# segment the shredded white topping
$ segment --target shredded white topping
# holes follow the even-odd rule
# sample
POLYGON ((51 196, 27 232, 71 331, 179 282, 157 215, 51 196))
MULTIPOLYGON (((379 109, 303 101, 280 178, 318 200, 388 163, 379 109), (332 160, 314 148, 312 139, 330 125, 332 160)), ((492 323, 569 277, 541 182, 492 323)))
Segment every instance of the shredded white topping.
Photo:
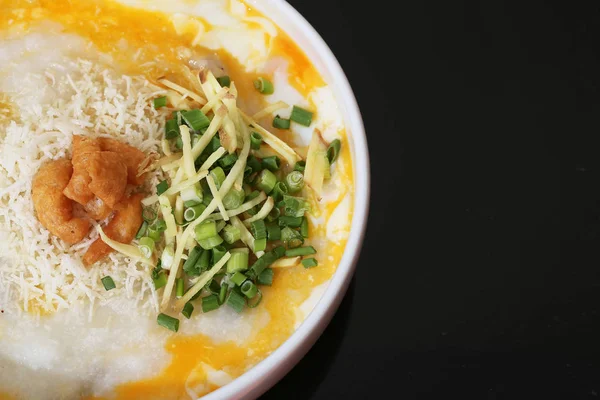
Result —
MULTIPOLYGON (((34 212, 31 195, 31 182, 40 165, 50 160, 69 156, 73 134, 87 134, 112 137, 128 143, 147 153, 159 152, 164 130, 164 122, 170 111, 151 107, 152 98, 166 95, 165 90, 158 90, 143 78, 116 74, 110 67, 85 60, 76 60, 64 69, 70 73, 64 75, 54 74, 52 81, 32 73, 19 76, 19 92, 8 93, 19 117, 18 121, 0 121, 0 288, 2 308, 7 312, 26 311, 36 313, 57 311, 86 300, 92 316, 95 306, 108 304, 113 294, 125 295, 131 302, 131 309, 145 313, 156 312, 158 303, 148 266, 120 253, 114 253, 89 268, 82 266, 81 257, 98 236, 97 229, 92 229, 89 238, 71 247, 49 233, 38 221, 34 212), (107 293, 99 279, 108 275, 112 277, 118 288, 107 293)), ((155 186, 162 178, 157 170, 147 181, 148 189, 155 186)))

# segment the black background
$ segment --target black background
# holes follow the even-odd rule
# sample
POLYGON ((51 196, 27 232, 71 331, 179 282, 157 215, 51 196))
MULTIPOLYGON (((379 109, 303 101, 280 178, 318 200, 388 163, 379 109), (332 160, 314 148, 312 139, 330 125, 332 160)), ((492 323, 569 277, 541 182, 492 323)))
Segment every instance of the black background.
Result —
POLYGON ((353 284, 334 320, 308 355, 263 399, 378 399, 382 398, 581 399, 600 397, 600 139, 600 2, 596 1, 470 1, 388 2, 384 1, 290 0, 326 40, 349 77, 363 114, 371 156, 372 196, 367 235, 353 284))

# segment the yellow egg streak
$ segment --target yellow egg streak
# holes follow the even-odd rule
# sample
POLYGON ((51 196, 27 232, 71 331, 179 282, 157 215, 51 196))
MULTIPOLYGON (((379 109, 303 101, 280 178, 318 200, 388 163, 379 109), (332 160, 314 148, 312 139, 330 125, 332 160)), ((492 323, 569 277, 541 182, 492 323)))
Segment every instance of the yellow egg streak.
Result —
MULTIPOLYGON (((192 24, 178 34, 168 16, 162 13, 127 7, 111 1, 41 0, 0 0, 0 41, 3 33, 16 30, 27 31, 44 19, 60 23, 66 32, 77 34, 89 40, 102 52, 111 55, 125 72, 144 74, 150 79, 167 74, 177 75, 181 69, 181 48, 190 48, 196 34, 192 24), (118 45, 124 38, 131 49, 140 49, 136 62, 132 61, 133 53, 124 52, 118 45)), ((184 387, 187 376, 201 361, 217 369, 222 369, 235 378, 267 356, 279 346, 293 333, 299 305, 308 298, 313 288, 331 278, 342 256, 346 241, 328 243, 327 254, 317 254, 320 266, 306 270, 303 266, 276 270, 272 287, 265 287, 262 306, 270 315, 270 322, 241 347, 229 342, 215 345, 208 337, 201 335, 190 336, 174 335, 167 342, 166 349, 172 356, 171 364, 154 378, 120 385, 115 391, 116 399, 175 399, 188 398, 184 387)), ((279 30, 277 37, 272 40, 270 56, 280 56, 288 62, 289 83, 306 98, 313 89, 324 86, 325 82, 307 57, 285 33, 279 30)), ((225 50, 213 51, 196 47, 199 54, 214 54, 224 63, 231 78, 239 90, 241 102, 248 104, 250 115, 266 105, 256 102, 258 97, 252 83, 259 75, 246 72, 244 66, 225 50)), ((338 162, 344 167, 339 169, 346 191, 322 209, 321 214, 327 220, 346 195, 353 195, 353 175, 350 150, 346 134, 342 130, 342 149, 338 162)), ((322 225, 317 227, 311 226, 311 236, 325 237, 326 227, 322 225)), ((278 136, 293 143, 292 132, 275 130, 278 136)), ((213 28, 204 21, 197 19, 207 31, 213 28)), ((249 15, 263 16, 254 10, 248 9, 249 15)), ((9 397, 0 395, 0 399, 9 397)))

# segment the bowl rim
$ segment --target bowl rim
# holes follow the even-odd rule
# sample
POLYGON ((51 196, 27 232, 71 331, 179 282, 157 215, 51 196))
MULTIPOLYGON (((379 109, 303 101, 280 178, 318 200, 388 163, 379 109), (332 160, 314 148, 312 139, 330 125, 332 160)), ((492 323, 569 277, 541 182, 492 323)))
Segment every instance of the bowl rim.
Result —
MULTIPOLYGON (((318 52, 332 78, 330 85, 334 85, 341 96, 346 113, 345 120, 350 129, 354 150, 353 168, 355 180, 354 185, 354 208, 350 234, 341 260, 326 290, 310 314, 285 342, 267 357, 230 383, 202 397, 205 400, 254 399, 263 394, 288 373, 310 349, 326 328, 341 302, 353 276, 361 249, 366 227, 369 207, 370 189, 370 166, 366 135, 359 107, 349 82, 341 66, 324 40, 304 17, 292 6, 284 0, 261 0, 271 7, 276 7, 281 17, 298 28, 318 52)), ((250 0, 253 6, 257 4, 255 0, 250 0)))

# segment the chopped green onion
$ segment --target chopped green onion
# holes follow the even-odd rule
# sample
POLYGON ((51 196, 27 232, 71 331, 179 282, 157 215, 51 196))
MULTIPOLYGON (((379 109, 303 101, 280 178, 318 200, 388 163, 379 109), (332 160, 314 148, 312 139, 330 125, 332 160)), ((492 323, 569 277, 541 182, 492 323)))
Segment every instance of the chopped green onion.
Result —
POLYGON ((167 280, 168 280, 166 273, 163 271, 160 273, 159 273, 155 279, 153 279, 155 290, 157 290, 163 287, 167 284, 167 280))
POLYGON ((190 222, 198 218, 206 208, 207 207, 203 204, 198 204, 187 208, 184 212, 184 220, 190 222))
POLYGON ((177 319, 162 313, 160 313, 157 318, 157 321, 158 325, 162 326, 174 332, 178 332, 179 326, 179 322, 181 322, 177 319))
POLYGON ((230 224, 229 224, 224 227, 222 235, 226 243, 231 244, 241 239, 241 233, 240 229, 230 224))
POLYGON ((306 165, 305 161, 301 160, 296 163, 294 167, 294 170, 297 171, 304 173, 305 169, 305 165, 306 165))
POLYGON ((304 239, 301 234, 297 231, 287 226, 282 229, 281 234, 281 240, 290 248, 294 248, 298 247, 302 245, 304 241, 304 239))
POLYGON ((208 250, 220 245, 223 243, 223 239, 218 235, 214 235, 216 236, 209 237, 209 238, 198 241, 198 242, 203 249, 208 250))
POLYGON ((185 304, 181 312, 187 319, 190 319, 194 309, 193 303, 189 302, 185 304))
POLYGON ((159 241, 161 236, 161 232, 160 232, 156 229, 154 224, 151 225, 147 227, 147 236, 154 240, 155 241, 159 241))
POLYGON ((253 156, 249 156, 247 159, 246 165, 250 167, 251 167, 253 172, 258 172, 261 170, 262 166, 261 161, 257 158, 253 156))
POLYGON ((160 219, 158 220, 156 220, 153 224, 154 228, 159 232, 164 232, 167 228, 166 222, 164 220, 160 219))
POLYGON ((217 263, 227 252, 227 251, 224 247, 219 245, 213 248, 212 249, 212 263, 213 265, 217 263))
POLYGON ((238 157, 236 153, 232 153, 224 156, 218 161, 219 165, 223 168, 228 168, 232 166, 237 161, 238 157))
POLYGON ((268 194, 273 190, 277 181, 276 176, 272 172, 267 169, 263 169, 257 177, 256 180, 256 186, 261 190, 268 194))
POLYGON ((137 233, 136 234, 135 238, 139 240, 140 239, 145 236, 147 230, 148 224, 146 221, 143 221, 137 233))
POLYGON ((245 194, 244 190, 232 188, 223 198, 223 204, 227 210, 231 210, 240 207, 243 203, 245 198, 245 194))
POLYGON ((189 202, 193 202, 192 206, 193 205, 202 203, 203 198, 203 194, 202 189, 200 184, 196 183, 196 184, 186 188, 181 191, 181 197, 185 204, 192 204, 189 202))
POLYGON ((266 221, 272 222, 278 219, 281 213, 279 208, 275 207, 274 207, 270 212, 266 219, 268 220, 266 221))
POLYGON ((297 197, 287 196, 289 195, 284 195, 283 198, 284 215, 289 216, 300 217, 304 216, 305 212, 309 211, 310 207, 309 203, 305 199, 297 197))
POLYGON ((202 309, 203 313, 206 313, 214 310, 219 308, 219 301, 217 296, 213 294, 202 298, 202 309))
POLYGON ((115 288, 116 288, 116 286, 113 279, 109 276, 106 276, 100 279, 106 291, 109 291, 115 288))
POLYGON ((220 287, 219 298, 219 304, 221 305, 224 303, 227 292, 228 285, 223 285, 220 287))
POLYGON ((157 195, 162 195, 169 187, 168 183, 166 180, 162 180, 156 187, 157 191, 157 195))
POLYGON ((152 238, 148 237, 142 237, 139 241, 138 247, 140 251, 144 257, 149 258, 151 257, 155 247, 155 242, 152 238))
POLYGON ((176 149, 181 150, 182 150, 183 146, 183 142, 181 136, 179 136, 176 138, 175 145, 176 149))
POLYGON ((300 230, 301 234, 304 238, 308 238, 309 236, 309 230, 308 219, 305 217, 304 216, 300 227, 300 230))
POLYGON ((208 286, 208 287, 212 294, 217 294, 219 293, 221 288, 220 284, 216 281, 216 275, 210 282, 208 286))
POLYGON ((254 241, 254 246, 253 250, 255 253, 260 251, 264 251, 266 249, 267 239, 265 238, 261 239, 259 239, 254 241))
POLYGON ((161 261, 162 267, 166 269, 170 269, 174 258, 174 250, 173 245, 169 245, 165 247, 161 256, 161 261))
POLYGON ((283 246, 279 246, 266 253, 255 262, 250 269, 248 275, 253 277, 257 277, 262 271, 271 265, 275 261, 283 256, 285 252, 285 248, 283 246))
POLYGON ((242 311, 246 304, 246 302, 244 298, 237 290, 234 289, 230 291, 229 296, 227 299, 227 305, 234 309, 235 311, 239 313, 242 311))
POLYGON ((291 113, 290 120, 291 120, 307 127, 311 125, 313 116, 313 113, 307 110, 300 107, 294 105, 291 113))
POLYGON ((277 182, 273 190, 270 194, 273 198, 275 202, 278 202, 282 197, 288 193, 288 189, 285 183, 280 181, 278 182, 277 182))
POLYGON ((269 156, 271 157, 267 157, 263 158, 262 163, 262 167, 270 170, 271 171, 276 171, 280 169, 281 164, 281 160, 276 156, 269 156))
POLYGON ((279 226, 283 228, 284 227, 288 226, 293 228, 300 227, 302 223, 302 217, 284 216, 280 216, 278 220, 279 226))
POLYGON ((176 297, 179 298, 183 296, 184 292, 184 280, 181 278, 176 278, 176 297))
POLYGON ((217 78, 216 79, 221 86, 224 87, 229 87, 231 83, 231 80, 229 76, 225 75, 217 78))
POLYGON ((156 212, 153 208, 149 207, 145 207, 142 211, 142 216, 143 220, 149 224, 155 221, 157 217, 157 213, 156 212))
POLYGON ((258 290, 256 286, 252 281, 248 280, 241 285, 240 289, 243 294, 248 298, 252 298, 256 295, 258 290))
POLYGON ((255 239, 259 240, 267 237, 267 233, 265 225, 264 220, 256 220, 258 221, 253 221, 251 224, 251 231, 255 239))
POLYGON ((305 268, 311 268, 317 266, 318 264, 317 260, 314 258, 310 258, 302 260, 302 263, 305 268))
POLYGON ((202 129, 206 128, 210 125, 210 121, 206 115, 202 111, 198 109, 193 109, 195 110, 183 111, 182 110, 181 115, 183 120, 193 131, 198 132, 202 129))
POLYGON ((280 129, 289 129, 290 127, 290 121, 291 120, 282 118, 278 115, 277 114, 273 120, 272 126, 275 128, 280 129))
POLYGON ((207 191, 207 192, 203 194, 203 201, 202 203, 207 207, 209 206, 213 199, 213 196, 211 192, 209 191, 207 191))
POLYGON ((180 136, 180 132, 179 125, 176 119, 173 119, 166 121, 165 128, 165 139, 172 139, 176 138, 180 136))
POLYGON ((291 249, 286 250, 285 255, 287 257, 305 256, 307 255, 316 254, 316 250, 314 247, 310 246, 305 246, 307 247, 302 247, 291 249))
POLYGON ((270 241, 280 240, 281 238, 281 228, 276 224, 272 223, 266 225, 267 235, 267 239, 270 241))
POLYGON ((188 257, 183 266, 184 272, 190 276, 196 276, 201 273, 196 269, 196 265, 203 251, 201 247, 196 246, 189 252, 188 257))
POLYGON ((261 77, 260 77, 254 81, 254 87, 261 93, 267 95, 273 94, 274 93, 274 89, 273 85, 268 79, 261 77))
POLYGON ((205 221, 195 227, 195 236, 197 241, 199 241, 212 237, 216 236, 218 233, 216 227, 216 221, 205 221))
POLYGON ((210 261, 210 257, 211 253, 207 251, 203 251, 198 259, 194 268, 195 271, 198 271, 198 275, 203 272, 207 270, 209 267, 210 261))
POLYGON ((303 173, 299 171, 291 171, 285 178, 285 182, 288 189, 289 193, 295 193, 300 191, 304 186, 304 180, 303 173))
POLYGON ((257 280, 257 284, 271 286, 273 280, 274 272, 272 268, 267 268, 264 270, 258 275, 257 280))
POLYGON ((334 139, 330 144, 327 150, 327 156, 330 165, 336 161, 339 155, 340 150, 341 146, 341 143, 339 139, 334 139))
POLYGON ((237 286, 241 286, 247 279, 246 275, 240 272, 236 272, 231 276, 230 281, 234 283, 237 286))
POLYGON ((227 272, 231 274, 238 272, 248 270, 248 264, 249 254, 246 252, 239 252, 231 252, 231 256, 227 262, 227 272))
POLYGON ((254 308, 258 306, 261 303, 263 295, 260 289, 257 289, 257 294, 253 298, 248 300, 247 302, 247 306, 250 308, 254 308))
POLYGON ((163 107, 167 105, 167 100, 166 96, 162 96, 162 97, 155 98, 153 101, 154 108, 157 109, 163 107))
POLYGON ((324 180, 329 180, 331 177, 331 166, 328 158, 325 152, 324 159, 324 167, 323 165, 324 171, 324 180))
POLYGON ((250 136, 251 144, 251 149, 255 150, 259 150, 262 143, 262 137, 259 133, 255 132, 252 132, 250 136))
POLYGON ((219 189, 226 178, 226 176, 222 168, 220 167, 215 167, 210 171, 210 175, 213 179, 216 187, 219 189))

